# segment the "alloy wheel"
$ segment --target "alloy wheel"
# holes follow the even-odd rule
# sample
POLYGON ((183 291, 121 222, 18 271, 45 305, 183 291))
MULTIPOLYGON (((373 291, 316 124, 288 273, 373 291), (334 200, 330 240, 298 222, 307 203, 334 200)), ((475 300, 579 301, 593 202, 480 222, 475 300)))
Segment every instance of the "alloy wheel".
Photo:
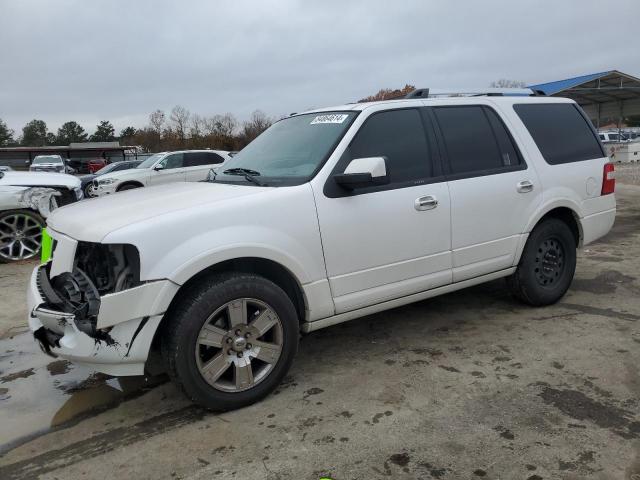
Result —
POLYGON ((96 196, 96 188, 93 183, 94 182, 92 182, 88 184, 85 190, 86 196, 92 198, 96 196))
POLYGON ((3 259, 13 261, 31 258, 38 254, 41 247, 42 237, 42 226, 39 221, 30 215, 23 213, 15 213, 5 216, 0 219, 0 255, 3 259))
POLYGON ((272 307, 260 300, 249 298, 240 298, 226 303, 209 316, 201 328, 196 343, 196 364, 201 375, 208 384, 217 389, 226 392, 238 392, 250 389, 265 379, 273 369, 281 356, 283 344, 283 328, 281 320, 272 307))

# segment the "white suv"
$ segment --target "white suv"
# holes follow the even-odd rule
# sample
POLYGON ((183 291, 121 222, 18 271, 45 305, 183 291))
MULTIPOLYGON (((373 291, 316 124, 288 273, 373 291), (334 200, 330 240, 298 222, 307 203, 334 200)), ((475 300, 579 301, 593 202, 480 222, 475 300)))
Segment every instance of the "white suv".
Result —
POLYGON ((207 182, 175 184, 135 191, 54 211, 46 227, 56 242, 53 258, 34 271, 29 290, 29 325, 46 351, 114 375, 142 374, 151 349, 160 351, 169 374, 191 399, 213 409, 235 408, 256 401, 275 388, 289 368, 298 347, 299 334, 502 277, 522 302, 539 307, 558 301, 570 287, 576 264, 576 248, 605 235, 613 225, 616 210, 613 170, 593 128, 581 109, 569 99, 504 95, 443 98, 419 98, 347 105, 297 114, 279 121, 226 163, 226 169, 207 182))
POLYGON ((153 155, 142 162, 136 168, 114 172, 95 179, 92 191, 95 196, 102 196, 130 189, 175 182, 193 182, 205 180, 211 169, 217 169, 223 166, 226 161, 230 159, 229 152, 216 150, 189 150, 187 151, 164 152, 153 155))

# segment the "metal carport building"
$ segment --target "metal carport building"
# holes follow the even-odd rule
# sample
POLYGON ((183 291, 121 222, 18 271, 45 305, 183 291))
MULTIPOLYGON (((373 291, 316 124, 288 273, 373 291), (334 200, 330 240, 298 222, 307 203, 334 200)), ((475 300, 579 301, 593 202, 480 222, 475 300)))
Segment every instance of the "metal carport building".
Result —
POLYGON ((610 70, 552 82, 530 85, 529 88, 540 91, 546 95, 571 98, 583 108, 598 129, 604 122, 615 123, 620 129, 624 118, 633 115, 640 115, 640 79, 616 70, 610 70))

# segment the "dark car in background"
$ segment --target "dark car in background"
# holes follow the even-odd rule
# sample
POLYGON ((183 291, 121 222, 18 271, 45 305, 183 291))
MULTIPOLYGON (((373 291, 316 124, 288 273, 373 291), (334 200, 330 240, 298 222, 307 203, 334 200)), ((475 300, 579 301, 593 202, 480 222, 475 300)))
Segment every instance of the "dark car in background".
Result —
POLYGON ((107 164, 100 169, 93 173, 79 177, 81 181, 81 187, 86 197, 93 197, 93 180, 98 177, 104 174, 135 168, 142 162, 138 160, 126 160, 107 164))

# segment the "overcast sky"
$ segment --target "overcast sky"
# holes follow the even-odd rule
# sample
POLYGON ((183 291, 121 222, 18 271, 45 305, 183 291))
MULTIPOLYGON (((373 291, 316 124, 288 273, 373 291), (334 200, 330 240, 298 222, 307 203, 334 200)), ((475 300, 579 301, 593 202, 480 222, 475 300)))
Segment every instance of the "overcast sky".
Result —
POLYGON ((491 81, 504 77, 535 84, 614 68, 640 77, 640 55, 636 40, 640 19, 640 0, 619 0, 611 4, 600 0, 552 1, 371 1, 250 1, 0 0, 0 117, 19 134, 24 123, 34 118, 44 119, 53 132, 65 121, 78 120, 90 134, 99 120, 111 120, 118 131, 129 124, 140 128, 148 123, 148 114, 158 108, 168 112, 176 103, 202 115, 230 112, 243 120, 256 108, 275 116, 317 107, 355 101, 384 87, 402 87, 405 83, 434 88, 487 87, 491 81))

